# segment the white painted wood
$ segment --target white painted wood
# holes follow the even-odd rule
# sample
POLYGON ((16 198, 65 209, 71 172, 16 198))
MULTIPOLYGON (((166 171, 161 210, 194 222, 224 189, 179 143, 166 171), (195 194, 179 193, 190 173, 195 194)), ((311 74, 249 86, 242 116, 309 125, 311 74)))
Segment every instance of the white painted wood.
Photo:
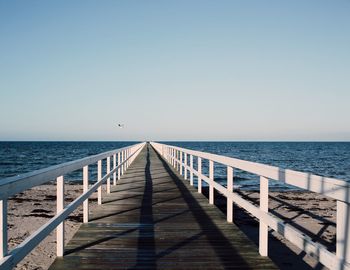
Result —
POLYGON ((128 150, 125 150, 125 156, 124 157, 126 162, 125 163, 124 172, 126 172, 128 167, 128 150))
MULTIPOLYGON (((228 166, 227 167, 227 194, 229 194, 233 192, 233 168, 228 166)), ((230 223, 234 222, 233 221, 233 202, 229 195, 228 197, 227 195, 227 221, 230 223)))
POLYGON ((125 168, 124 161, 125 161, 124 156, 124 151, 122 151, 121 154, 122 165, 121 168, 121 175, 124 175, 124 166, 125 168))
POLYGON ((227 189, 225 187, 218 183, 213 181, 211 181, 211 179, 207 176, 203 174, 199 174, 198 172, 195 172, 198 178, 199 175, 203 183, 204 180, 209 186, 209 183, 212 183, 213 188, 226 196, 227 196, 227 189))
POLYGON ((350 269, 349 265, 342 262, 336 257, 334 253, 329 252, 324 246, 318 243, 313 242, 312 239, 292 226, 283 222, 282 220, 270 214, 263 211, 249 202, 244 199, 236 193, 232 193, 232 198, 234 202, 254 216, 262 220, 271 228, 277 232, 299 248, 314 257, 318 258, 321 263, 331 269, 350 269))
POLYGON ((177 164, 177 170, 179 173, 180 169, 180 150, 177 150, 177 160, 176 158, 177 164))
POLYGON ((336 256, 341 260, 343 260, 349 263, 350 261, 350 234, 349 236, 350 230, 350 205, 347 203, 341 201, 337 201, 337 208, 336 231, 336 256))
POLYGON ((126 169, 128 169, 130 164, 129 153, 129 148, 127 151, 127 165, 126 169))
POLYGON ((209 185, 209 202, 210 204, 214 204, 214 185, 213 187, 214 179, 214 162, 211 160, 209 160, 209 176, 210 180, 209 185))
POLYGON ((5 199, 0 201, 0 230, 1 228, 0 235, 0 260, 4 258, 7 255, 8 251, 8 241, 7 214, 7 200, 5 199))
POLYGON ((128 167, 130 167, 132 160, 133 159, 129 157, 131 157, 131 149, 127 150, 129 151, 129 156, 128 154, 129 158, 128 163, 128 167))
MULTIPOLYGON (((65 175, 73 171, 82 169, 85 165, 89 165, 94 164, 100 160, 112 155, 125 149, 126 147, 114 150, 91 156, 77 160, 72 161, 64 163, 57 165, 27 173, 21 174, 17 176, 0 179, 0 200, 6 199, 16 194, 32 187, 46 183, 51 181, 62 175, 65 175)), ((146 143, 142 143, 134 145, 138 147, 143 147, 146 143)))
POLYGON ((130 151, 129 150, 131 149, 128 149, 127 152, 127 167, 126 168, 128 169, 130 165, 130 161, 129 157, 130 155, 130 151))
MULTIPOLYGON (((111 180, 109 176, 107 179, 107 193, 109 194, 111 190, 111 183, 110 179, 111 180)), ((107 161, 106 168, 107 174, 110 173, 110 161, 111 163, 110 157, 107 157, 107 161)))
POLYGON ((122 153, 118 152, 118 180, 120 180, 121 174, 121 167, 120 169, 121 165, 120 167, 121 161, 121 154, 122 153))
MULTIPOLYGON (((98 161, 97 172, 97 181, 100 182, 102 178, 102 160, 100 160, 98 161)), ((102 187, 101 185, 98 189, 98 204, 101 205, 102 203, 102 187)))
POLYGON ((96 182, 89 190, 87 193, 81 195, 67 206, 61 213, 50 219, 47 223, 42 226, 34 233, 26 239, 20 244, 8 253, 10 254, 0 261, 0 269, 11 269, 19 262, 33 249, 51 232, 63 221, 80 205, 98 189, 98 187, 105 183, 108 175, 105 175, 100 182, 96 182))
POLYGON ((114 154, 113 157, 113 167, 114 171, 113 176, 113 185, 116 185, 117 181, 117 174, 115 168, 116 170, 116 154, 114 154))
POLYGON ((170 163, 172 167, 173 165, 173 149, 171 148, 169 149, 170 153, 170 163))
POLYGON ((125 150, 124 153, 124 174, 126 172, 127 168, 127 150, 125 150))
POLYGON ((179 151, 175 149, 175 168, 178 172, 178 160, 179 158, 178 153, 179 151))
MULTIPOLYGON (((94 184, 91 188, 65 207, 64 206, 64 180, 62 175, 57 177, 57 210, 59 213, 26 239, 20 244, 14 248, 2 259, 0 259, 0 269, 11 269, 29 253, 51 232, 56 228, 57 229, 57 250, 58 255, 63 255, 64 249, 64 229, 62 238, 62 233, 58 233, 60 230, 60 226, 68 216, 71 213, 80 205, 84 203, 102 184, 106 182, 108 177, 110 178, 111 176, 120 166, 116 167, 118 168, 113 169, 110 173, 105 175, 101 180, 94 184), (64 209, 61 212, 60 209, 64 209)), ((83 182, 87 183, 86 179, 88 179, 87 173, 88 171, 87 166, 92 159, 87 160, 83 159, 85 163, 79 163, 82 160, 75 161, 68 164, 69 169, 74 168, 70 166, 76 162, 79 164, 85 164, 83 167, 83 182)), ((132 152, 131 150, 129 159, 135 158, 135 156, 139 154, 146 143, 142 143, 134 146, 132 152)), ((30 174, 31 184, 36 183, 42 183, 39 174, 39 181, 34 177, 37 172, 30 174)), ((65 172, 71 172, 66 168, 63 169, 61 165, 57 165, 53 173, 57 173, 57 166, 65 172)), ((47 169, 44 174, 50 172, 47 169)), ((4 186, 0 186, 0 188, 5 187, 8 183, 4 186)), ((21 180, 18 181, 21 185, 21 180)), ((105 156, 100 154, 99 156, 105 156)))
MULTIPOLYGON (((83 194, 84 194, 88 191, 89 187, 88 167, 89 166, 84 166, 83 169, 83 194)), ((83 203, 83 223, 88 223, 89 221, 89 199, 87 198, 83 203)))
POLYGON ((190 185, 193 186, 193 155, 190 155, 190 185))
MULTIPOLYGON (((57 214, 60 214, 64 209, 64 196, 65 198, 64 191, 64 180, 63 176, 61 176, 57 178, 57 214)), ((62 257, 64 254, 64 242, 65 238, 64 221, 62 221, 57 227, 56 231, 57 239, 57 257, 62 257)))
POLYGON ((179 164, 180 170, 180 175, 183 175, 183 152, 179 151, 180 160, 179 164))
POLYGON ((187 180, 188 178, 188 173, 187 166, 188 168, 187 163, 187 155, 188 154, 184 153, 184 179, 187 180))
POLYGON ((346 181, 337 179, 324 177, 302 172, 295 171, 258 163, 252 162, 214 154, 191 150, 173 146, 170 146, 175 150, 180 150, 188 154, 200 157, 203 159, 207 159, 228 166, 235 168, 261 176, 263 176, 271 180, 275 180, 324 195, 338 200, 350 203, 350 185, 346 181))
MULTIPOLYGON (((268 256, 268 225, 261 220, 259 222, 259 252, 261 256, 268 256)), ((260 209, 264 212, 268 212, 268 195, 269 189, 268 184, 268 179, 262 176, 260 178, 260 209)))
MULTIPOLYGON (((349 206, 341 201, 349 201, 348 187, 340 185, 336 178, 337 185, 333 185, 325 178, 320 179, 318 176, 309 176, 310 184, 307 188, 310 190, 319 188, 320 194, 330 194, 334 196, 339 196, 341 200, 337 202, 337 234, 339 237, 337 240, 337 256, 333 253, 329 252, 326 247, 318 243, 313 242, 312 239, 295 228, 272 215, 268 212, 268 177, 261 175, 262 189, 261 205, 259 208, 245 200, 236 193, 230 192, 229 187, 226 189, 218 183, 214 182, 213 187, 229 199, 241 207, 260 220, 260 223, 264 225, 261 229, 262 233, 260 236, 261 249, 260 250, 262 254, 268 254, 267 249, 267 244, 268 228, 273 229, 299 248, 314 257, 318 258, 319 262, 330 269, 350 270, 350 264, 344 261, 347 253, 344 249, 349 246, 348 239, 341 235, 346 235, 349 230, 349 223, 346 217, 350 216, 349 211, 349 206), (326 185, 321 188, 314 184, 317 179, 320 180, 320 185, 326 185), (335 188, 332 191, 331 187, 335 188)), ((279 178, 273 180, 278 180, 291 178, 284 182, 292 183, 291 177, 294 176, 302 183, 296 186, 305 185, 305 174, 296 172, 287 170, 282 170, 285 175, 281 174, 279 178)), ((200 165, 197 170, 190 167, 188 169, 199 178, 205 181, 209 184, 212 179, 202 174, 200 165)), ((201 156, 195 155, 195 151, 185 149, 186 154, 194 154, 200 161, 198 162, 201 166, 201 156)), ((235 167, 229 162, 222 162, 229 167, 235 167)), ((265 169, 270 166, 260 164, 265 169)), ((254 168, 260 171, 262 168, 254 168)), ((210 156, 213 154, 204 153, 210 156)), ((151 143, 152 146, 157 143, 151 143)), ((228 179, 229 177, 230 172, 228 172, 228 179)))
POLYGON ((197 171, 198 169, 198 176, 197 174, 198 180, 198 193, 202 193, 202 176, 201 178, 202 170, 202 160, 199 156, 198 158, 198 166, 197 171))

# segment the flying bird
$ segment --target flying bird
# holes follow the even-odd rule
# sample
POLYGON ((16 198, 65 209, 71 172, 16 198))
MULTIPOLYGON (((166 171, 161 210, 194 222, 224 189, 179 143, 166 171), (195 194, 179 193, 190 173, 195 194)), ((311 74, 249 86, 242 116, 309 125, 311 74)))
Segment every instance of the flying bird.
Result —
POLYGON ((116 125, 120 128, 124 128, 124 124, 118 124, 116 125))

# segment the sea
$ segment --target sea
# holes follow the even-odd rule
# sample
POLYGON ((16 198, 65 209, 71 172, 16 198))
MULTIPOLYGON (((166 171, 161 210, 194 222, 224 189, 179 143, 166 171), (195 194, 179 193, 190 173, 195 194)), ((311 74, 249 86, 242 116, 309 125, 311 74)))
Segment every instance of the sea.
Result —
MULTIPOLYGON (((286 169, 290 169, 343 180, 350 182, 350 142, 206 142, 202 141, 198 142, 173 141, 164 143, 194 150, 203 151, 236 158, 275 166, 286 169)), ((43 142, 7 142, 0 142, 0 181, 5 178, 18 175, 65 162, 74 160, 134 144, 137 142, 43 142)), ((258 176, 235 169, 234 187, 245 190, 255 190, 259 188, 258 176)), ((226 182, 226 167, 215 163, 215 180, 225 186, 226 182)), ((271 190, 298 190, 298 188, 271 180, 270 184, 271 190)), ((81 183, 82 176, 81 170, 68 174, 65 178, 68 182, 81 183)), ((208 162, 203 162, 203 173, 208 174, 208 162)), ((96 173, 91 169, 90 181, 95 181, 96 173)))

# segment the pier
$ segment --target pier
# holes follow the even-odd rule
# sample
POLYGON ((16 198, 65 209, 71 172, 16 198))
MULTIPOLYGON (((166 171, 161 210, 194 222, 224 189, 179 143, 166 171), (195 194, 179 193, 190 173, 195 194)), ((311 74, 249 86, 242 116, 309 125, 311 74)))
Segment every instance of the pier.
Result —
POLYGON ((91 217, 90 222, 83 225, 66 247, 66 255, 56 260, 50 269, 209 269, 275 269, 274 264, 266 257, 261 257, 257 249, 235 225, 226 222, 226 217, 214 206, 208 204, 207 199, 187 183, 183 181, 161 158, 149 144, 141 152, 135 161, 112 190, 110 194, 104 197, 103 204, 91 217))
POLYGON ((297 247, 316 258, 319 263, 331 269, 350 269, 348 261, 350 257, 349 244, 349 185, 344 181, 309 174, 193 150, 153 142, 138 144, 55 166, 45 169, 5 179, 0 182, 1 215, 0 224, 2 228, 0 236, 0 269, 11 269, 39 244, 50 233, 56 229, 57 247, 57 257, 50 269, 277 269, 276 265, 269 259, 269 230, 274 230, 297 247), (269 181, 280 181, 307 190, 331 197, 337 201, 337 244, 335 253, 329 251, 322 244, 318 243, 291 225, 271 214, 268 207, 269 181), (26 189, 54 180, 57 186, 57 214, 23 242, 10 251, 7 246, 7 198, 26 189), (260 176, 260 205, 256 206, 246 200, 234 191, 234 173, 237 168, 260 176), (259 242, 257 246, 247 238, 234 223, 233 204, 248 212, 259 221, 259 242), (65 203, 64 190, 64 174, 83 169, 83 183, 84 189, 79 197, 68 204, 65 203), (79 205, 83 205, 83 224, 66 246, 65 244, 64 221, 79 205), (227 185, 224 186, 215 181, 214 173, 216 164, 227 166, 227 185), (227 214, 222 213, 215 205, 214 195, 218 193, 227 198, 227 214), (89 165, 97 164, 97 181, 89 184, 89 165), (89 211, 89 197, 96 192, 99 206, 93 211, 89 211), (208 199, 202 194, 204 181, 208 187, 208 199), (208 176, 201 170, 204 162, 208 162, 208 176), (102 191, 102 186, 106 186, 106 192, 102 191), (104 164, 106 173, 102 175, 104 164), (198 185, 193 185, 195 177, 198 185))

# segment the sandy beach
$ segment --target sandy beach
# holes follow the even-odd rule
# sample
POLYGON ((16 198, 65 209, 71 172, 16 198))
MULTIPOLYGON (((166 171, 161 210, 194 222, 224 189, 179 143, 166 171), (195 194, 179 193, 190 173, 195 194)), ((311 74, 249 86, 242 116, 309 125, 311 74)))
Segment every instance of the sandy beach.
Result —
MULTIPOLYGON (((292 225, 299 230, 309 236, 314 240, 326 246, 328 250, 335 252, 336 212, 336 201, 330 198, 315 193, 303 191, 296 191, 276 192, 271 191, 269 194, 269 212, 273 214, 287 223, 292 225)), ((277 233, 270 231, 269 244, 269 256, 276 264, 281 269, 296 269, 300 270, 323 269, 329 269, 320 264, 312 257, 308 255, 303 251, 296 247, 277 233)), ((259 225, 258 221, 245 211, 234 205, 234 222, 258 247, 259 239, 259 225)), ((256 205, 259 205, 259 192, 255 191, 237 191, 242 197, 256 205)), ((219 209, 226 214, 226 198, 219 194, 215 194, 216 197, 215 202, 219 209)), ((206 188, 203 193, 208 197, 208 192, 206 188)))
MULTIPOLYGON (((270 212, 281 218, 328 247, 333 252, 335 248, 335 201, 320 195, 308 192, 270 192, 270 212)), ((56 189, 54 185, 43 185, 19 194, 9 200, 8 221, 9 225, 9 244, 10 250, 20 243, 42 225, 55 215, 56 207, 56 189)), ((270 238, 270 249, 275 251, 269 255, 281 269, 313 269, 318 263, 311 257, 306 255, 274 232, 270 238), (282 244, 278 239, 282 240, 282 244)), ((18 265, 15 269, 48 269, 55 258, 56 247, 55 232, 53 232, 18 265)), ((258 223, 245 212, 236 207, 234 211, 235 223, 257 244, 258 242, 258 223)), ((82 210, 80 206, 66 221, 66 241, 68 242, 82 223, 82 210)), ((66 202, 68 203, 81 194, 82 190, 82 185, 66 185, 66 202)), ((245 198, 257 204, 259 203, 258 192, 239 191, 245 198)), ((226 199, 218 195, 216 201, 217 206, 224 212, 226 208, 226 199)), ((97 208, 95 193, 91 200, 90 209, 97 208)))
MULTIPOLYGON (((54 216, 56 212, 56 189, 55 185, 42 185, 18 194, 10 199, 8 203, 8 230, 9 248, 10 250, 19 244, 54 216)), ((50 235, 43 240, 40 245, 35 248, 32 252, 19 263, 15 269, 47 269, 55 259, 56 253, 56 235, 54 230, 50 235)), ((82 205, 68 217, 65 223, 66 242, 69 241, 78 229, 82 222, 82 205)), ((82 193, 82 185, 75 185, 65 184, 66 205, 72 201, 82 193)), ((97 202, 95 194, 91 198, 90 209, 97 207, 97 202)))

